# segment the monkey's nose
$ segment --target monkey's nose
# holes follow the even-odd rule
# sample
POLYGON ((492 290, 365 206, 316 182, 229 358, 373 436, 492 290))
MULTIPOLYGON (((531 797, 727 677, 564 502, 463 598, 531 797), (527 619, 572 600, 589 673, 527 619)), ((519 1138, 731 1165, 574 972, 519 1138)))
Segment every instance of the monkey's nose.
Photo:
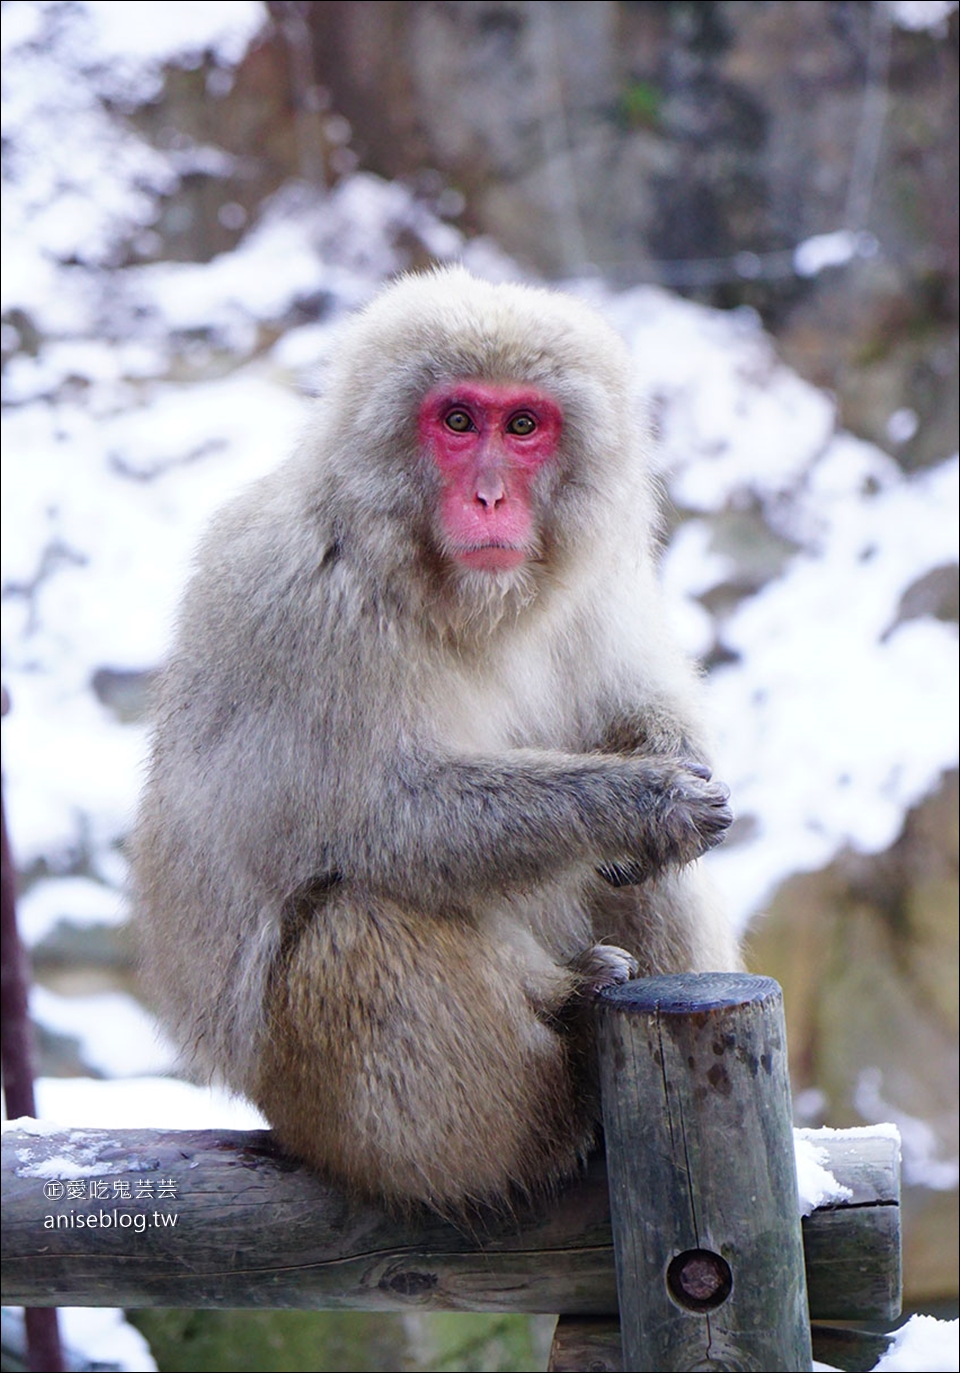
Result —
POLYGON ((484 474, 478 479, 475 490, 475 499, 487 509, 494 509, 503 503, 506 497, 506 492, 502 480, 494 474, 488 475, 484 474))

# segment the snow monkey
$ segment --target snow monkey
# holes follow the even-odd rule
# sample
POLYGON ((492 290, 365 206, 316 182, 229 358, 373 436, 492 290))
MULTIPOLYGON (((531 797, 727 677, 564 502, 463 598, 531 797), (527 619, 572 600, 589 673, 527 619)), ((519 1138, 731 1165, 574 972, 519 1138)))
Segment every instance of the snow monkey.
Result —
POLYGON ((574 298, 522 285, 487 283, 453 267, 397 280, 343 328, 325 391, 295 456, 222 510, 202 544, 162 680, 152 761, 134 844, 135 890, 150 982, 162 1013, 200 1070, 252 1098, 284 1146, 356 1195, 400 1206, 422 1202, 447 1214, 550 1187, 577 1169, 596 1132, 589 1003, 600 987, 645 973, 738 968, 735 937, 700 889, 693 860, 720 840, 730 821, 726 790, 711 779, 698 714, 696 677, 671 639, 655 581, 655 502, 625 346, 599 316, 574 298))

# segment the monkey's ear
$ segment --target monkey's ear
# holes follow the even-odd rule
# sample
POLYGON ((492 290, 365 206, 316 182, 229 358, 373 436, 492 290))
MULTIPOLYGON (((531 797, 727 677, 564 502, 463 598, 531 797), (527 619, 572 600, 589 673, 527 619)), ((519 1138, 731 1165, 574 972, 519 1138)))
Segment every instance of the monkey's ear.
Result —
POLYGON ((610 863, 598 866, 596 870, 601 877, 612 886, 617 888, 640 884, 644 879, 646 874, 639 862, 632 862, 624 860, 616 863, 610 863))

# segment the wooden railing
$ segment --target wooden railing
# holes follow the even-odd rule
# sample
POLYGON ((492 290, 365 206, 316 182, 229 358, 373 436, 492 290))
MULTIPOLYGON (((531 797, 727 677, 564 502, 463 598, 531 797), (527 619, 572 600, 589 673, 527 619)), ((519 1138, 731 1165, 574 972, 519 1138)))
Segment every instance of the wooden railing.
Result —
MULTIPOLYGON (((598 1015, 607 1164, 598 1154, 584 1176, 549 1201, 453 1225, 426 1214, 402 1218, 354 1202, 277 1150, 269 1132, 9 1129, 3 1138, 3 1303, 30 1306, 336 1308, 559 1312, 552 1369, 810 1369, 811 1321, 892 1319, 900 1312, 899 1163, 896 1142, 884 1133, 838 1132, 822 1141, 826 1165, 851 1196, 799 1218, 780 991, 769 978, 694 975, 642 980, 603 994, 598 1015)), ((846 1367, 869 1366, 865 1341, 852 1334, 846 1367)))

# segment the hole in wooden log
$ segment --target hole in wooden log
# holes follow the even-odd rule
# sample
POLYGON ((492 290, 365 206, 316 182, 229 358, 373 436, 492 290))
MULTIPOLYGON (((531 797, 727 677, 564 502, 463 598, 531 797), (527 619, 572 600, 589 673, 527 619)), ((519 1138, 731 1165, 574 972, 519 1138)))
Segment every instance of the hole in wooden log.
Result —
POLYGON ((674 1257, 667 1270, 667 1285, 670 1296, 679 1305, 685 1309, 697 1312, 704 1312, 714 1310, 725 1302, 732 1290, 733 1280, 731 1269, 723 1257, 711 1251, 702 1249, 691 1249, 674 1257))

